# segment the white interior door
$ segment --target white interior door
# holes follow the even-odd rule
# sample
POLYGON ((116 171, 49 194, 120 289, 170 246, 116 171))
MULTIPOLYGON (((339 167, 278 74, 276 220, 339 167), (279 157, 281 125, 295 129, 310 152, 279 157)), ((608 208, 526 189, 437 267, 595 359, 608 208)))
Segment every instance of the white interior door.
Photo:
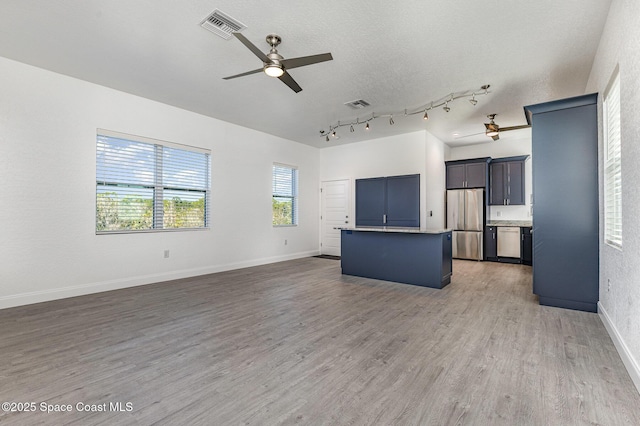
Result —
POLYGON ((333 229, 336 227, 352 227, 354 223, 349 213, 350 185, 350 181, 347 179, 343 180, 328 181, 322 182, 321 193, 321 203, 322 207, 321 218, 321 253, 323 254, 339 256, 341 252, 340 237, 340 230, 333 229))

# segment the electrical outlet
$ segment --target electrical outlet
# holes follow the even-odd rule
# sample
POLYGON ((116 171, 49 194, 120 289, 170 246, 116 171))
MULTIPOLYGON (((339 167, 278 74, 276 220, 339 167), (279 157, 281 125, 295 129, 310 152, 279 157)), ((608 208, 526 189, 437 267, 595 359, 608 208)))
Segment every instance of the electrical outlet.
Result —
POLYGON ((496 217, 501 217, 501 211, 497 211, 496 215, 498 216, 496 217))
POLYGON ((284 241, 284 245, 287 245, 288 244, 288 240, 286 238, 284 241))
POLYGON ((164 250, 164 258, 169 258, 170 256, 170 250, 164 250))
POLYGON ((610 279, 607 279, 607 292, 609 292, 611 288, 611 284, 610 279))

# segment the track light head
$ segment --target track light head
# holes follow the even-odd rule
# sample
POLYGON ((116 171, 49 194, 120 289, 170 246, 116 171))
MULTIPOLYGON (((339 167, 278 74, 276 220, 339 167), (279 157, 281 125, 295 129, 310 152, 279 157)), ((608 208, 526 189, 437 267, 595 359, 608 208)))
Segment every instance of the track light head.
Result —
POLYGON ((450 109, 452 108, 448 107, 448 101, 443 108, 444 111, 448 113, 449 111, 450 113, 450 109))
POLYGON ((328 134, 326 137, 326 142, 329 142, 330 140, 328 134))
POLYGON ((354 132, 354 128, 352 124, 350 127, 350 132, 353 133, 354 132))
POLYGON ((331 135, 332 137, 336 138, 336 131, 334 130, 331 135))
POLYGON ((393 125, 394 123, 393 116, 391 115, 389 122, 390 125, 393 125))
POLYGON ((370 130, 370 128, 369 123, 366 123, 365 130, 370 130))
POLYGON ((474 92, 472 99, 469 100, 469 101, 473 106, 477 106, 476 105, 478 101, 475 98, 475 94, 474 92))
POLYGON ((423 120, 428 120, 429 118, 427 111, 425 110, 423 117, 423 120))

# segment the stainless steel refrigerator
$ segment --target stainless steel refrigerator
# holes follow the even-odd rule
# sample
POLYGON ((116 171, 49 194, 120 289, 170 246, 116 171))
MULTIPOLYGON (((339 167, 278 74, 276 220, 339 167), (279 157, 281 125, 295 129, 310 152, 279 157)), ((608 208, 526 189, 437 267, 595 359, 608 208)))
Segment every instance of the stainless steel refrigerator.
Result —
POLYGON ((484 189, 463 189, 459 190, 447 190, 447 227, 453 230, 453 234, 452 249, 454 258, 481 260, 483 259, 483 237, 484 215, 484 189))

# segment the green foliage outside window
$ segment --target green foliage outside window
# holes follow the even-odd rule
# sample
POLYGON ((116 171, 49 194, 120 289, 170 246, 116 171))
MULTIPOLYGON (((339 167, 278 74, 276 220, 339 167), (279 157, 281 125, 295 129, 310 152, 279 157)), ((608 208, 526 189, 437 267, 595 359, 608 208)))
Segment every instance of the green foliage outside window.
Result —
POLYGON ((272 201, 273 221, 273 225, 290 225, 294 224, 293 217, 293 200, 285 198, 277 197, 279 198, 273 197, 272 201))

